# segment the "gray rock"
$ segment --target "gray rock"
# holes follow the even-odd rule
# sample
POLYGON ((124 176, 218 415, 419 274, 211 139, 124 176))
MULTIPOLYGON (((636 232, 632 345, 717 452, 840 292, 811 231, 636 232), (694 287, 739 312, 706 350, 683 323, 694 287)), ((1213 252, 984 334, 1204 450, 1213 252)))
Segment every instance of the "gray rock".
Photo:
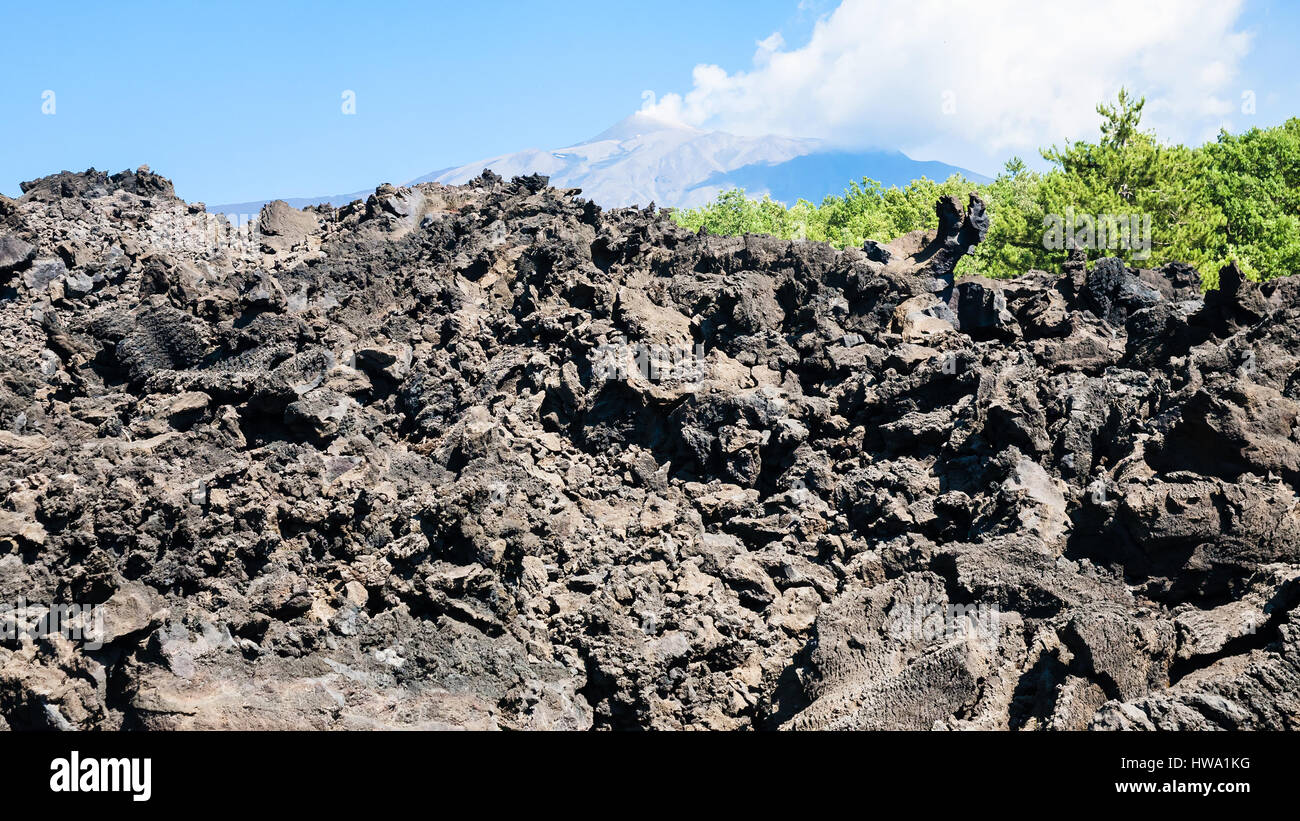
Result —
POLYGON ((10 233, 2 233, 0 237, 0 276, 4 276, 17 269, 21 269, 33 260, 36 254, 36 249, 30 244, 10 233))

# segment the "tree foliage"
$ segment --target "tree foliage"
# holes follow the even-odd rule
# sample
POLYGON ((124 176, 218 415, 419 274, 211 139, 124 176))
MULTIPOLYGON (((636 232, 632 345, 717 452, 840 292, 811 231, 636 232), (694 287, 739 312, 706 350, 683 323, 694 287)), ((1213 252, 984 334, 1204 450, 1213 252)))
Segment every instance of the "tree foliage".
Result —
POLYGON ((859 245, 866 239, 885 241, 918 229, 932 229, 938 224, 933 205, 940 195, 980 193, 993 219, 988 238, 963 260, 958 273, 978 272, 990 276, 1014 276, 1031 269, 1058 270, 1068 252, 1043 241, 1051 219, 1087 215, 1096 222, 1104 215, 1137 216, 1151 220, 1145 243, 1135 232, 1117 246, 1088 245, 1088 235, 1069 233, 1084 246, 1090 258, 1117 255, 1137 267, 1154 267, 1170 261, 1183 261, 1198 267, 1208 288, 1217 285, 1217 270, 1234 259, 1250 277, 1260 280, 1300 272, 1300 119, 1293 118, 1278 127, 1250 130, 1237 136, 1222 131, 1215 141, 1196 148, 1162 142, 1140 126, 1144 100, 1121 90, 1114 105, 1098 105, 1102 120, 1098 142, 1081 141, 1040 152, 1050 165, 1046 172, 1031 171, 1020 158, 1013 158, 993 181, 979 185, 956 174, 942 183, 922 178, 902 187, 885 187, 870 178, 850 183, 842 195, 826 197, 819 205, 802 199, 788 207, 769 198, 750 199, 739 189, 725 192, 703 208, 676 211, 673 218, 684 227, 728 235, 752 233, 828 242, 839 248, 859 245))

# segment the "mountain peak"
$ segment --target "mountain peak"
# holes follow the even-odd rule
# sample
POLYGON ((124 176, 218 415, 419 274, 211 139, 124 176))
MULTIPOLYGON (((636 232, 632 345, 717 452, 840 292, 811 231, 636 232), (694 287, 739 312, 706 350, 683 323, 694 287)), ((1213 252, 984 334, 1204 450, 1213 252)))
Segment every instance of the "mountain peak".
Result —
MULTIPOLYGON (((532 149, 488 158, 457 167, 440 169, 407 183, 435 182, 462 185, 489 168, 506 178, 537 173, 545 175, 558 187, 580 188, 588 198, 605 207, 655 203, 671 207, 695 207, 713 200, 719 192, 740 186, 753 196, 769 195, 788 204, 802 197, 818 203, 825 195, 841 193, 849 182, 866 176, 888 185, 903 185, 923 175, 940 181, 957 172, 974 181, 986 181, 980 175, 938 162, 916 162, 897 151, 850 152, 834 150, 817 140, 772 136, 739 136, 719 131, 705 131, 638 111, 584 142, 549 150, 532 149)), ((338 205, 369 195, 369 191, 335 197, 290 202, 296 207, 324 200, 338 205)), ((224 212, 257 213, 260 202, 211 208, 224 212)))
POLYGON ((637 111, 599 134, 585 141, 584 144, 611 140, 625 141, 653 133, 668 131, 680 132, 684 134, 705 134, 705 131, 657 117, 642 111, 637 111))

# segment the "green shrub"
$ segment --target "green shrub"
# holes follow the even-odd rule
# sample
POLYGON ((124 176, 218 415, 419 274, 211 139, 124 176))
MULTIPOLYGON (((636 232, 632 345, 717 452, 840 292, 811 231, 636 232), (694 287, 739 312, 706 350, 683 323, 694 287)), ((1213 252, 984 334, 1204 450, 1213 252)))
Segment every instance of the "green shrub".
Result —
POLYGON ((1150 234, 1127 247, 1092 247, 1088 257, 1120 256, 1135 267, 1155 267, 1171 261, 1189 262, 1202 272, 1204 285, 1215 287, 1219 267, 1234 259, 1252 279, 1265 279, 1300 272, 1300 119, 1293 118, 1280 126, 1231 135, 1223 131, 1216 141, 1197 148, 1163 144, 1139 127, 1143 102, 1122 90, 1114 106, 1098 105, 1103 121, 1098 143, 1081 142, 1042 151, 1052 168, 1040 174, 1014 157, 992 183, 978 184, 956 175, 940 183, 922 177, 903 187, 885 187, 870 178, 850 183, 842 195, 826 197, 819 206, 803 199, 788 207, 765 196, 761 201, 747 198, 742 190, 726 191, 705 207, 674 211, 673 218, 684 227, 726 235, 752 233, 828 242, 839 248, 861 245, 866 238, 883 242, 915 230, 936 228, 934 203, 941 195, 955 195, 964 202, 968 191, 982 195, 991 216, 989 237, 959 264, 958 272, 1006 278, 1036 268, 1058 272, 1067 252, 1044 244, 1049 215, 1142 215, 1150 220, 1150 234))

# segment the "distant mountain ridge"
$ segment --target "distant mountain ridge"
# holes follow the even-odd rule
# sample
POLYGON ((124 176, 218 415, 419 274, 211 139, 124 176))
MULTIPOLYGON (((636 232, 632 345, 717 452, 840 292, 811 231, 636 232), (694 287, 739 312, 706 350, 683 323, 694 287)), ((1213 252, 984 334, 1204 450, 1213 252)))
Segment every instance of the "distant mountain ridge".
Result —
MULTIPOLYGON (((772 136, 746 137, 669 123, 638 112, 585 142, 549 151, 530 149, 442 169, 409 181, 405 185, 429 182, 464 184, 488 168, 506 178, 535 173, 546 174, 557 187, 582 188, 583 195, 605 207, 655 204, 672 207, 695 207, 711 201, 722 191, 740 187, 753 196, 767 195, 788 205, 801 198, 819 202, 827 195, 841 193, 850 182, 869 177, 887 185, 902 186, 923 176, 940 181, 957 172, 976 182, 989 181, 983 175, 938 161, 915 161, 899 151, 839 151, 817 140, 772 136)), ((285 199, 296 209, 325 202, 336 206, 369 196, 371 190, 322 197, 285 199)), ((255 214, 266 201, 210 206, 209 212, 255 214)))

